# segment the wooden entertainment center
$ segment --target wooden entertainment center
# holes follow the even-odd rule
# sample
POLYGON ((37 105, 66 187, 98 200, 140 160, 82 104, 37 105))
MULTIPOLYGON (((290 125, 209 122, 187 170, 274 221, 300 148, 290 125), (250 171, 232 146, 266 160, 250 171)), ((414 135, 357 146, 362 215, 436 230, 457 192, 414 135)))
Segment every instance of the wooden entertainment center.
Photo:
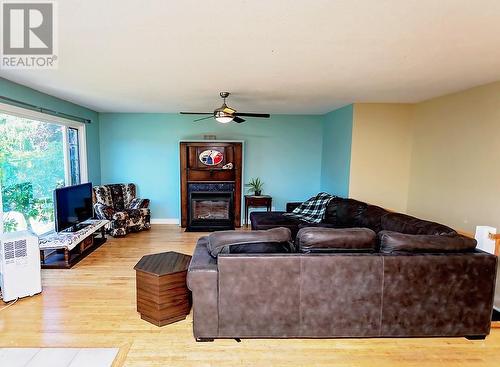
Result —
POLYGON ((180 170, 181 226, 191 231, 207 231, 225 229, 233 229, 241 226, 242 174, 243 141, 181 141, 180 146, 180 170))

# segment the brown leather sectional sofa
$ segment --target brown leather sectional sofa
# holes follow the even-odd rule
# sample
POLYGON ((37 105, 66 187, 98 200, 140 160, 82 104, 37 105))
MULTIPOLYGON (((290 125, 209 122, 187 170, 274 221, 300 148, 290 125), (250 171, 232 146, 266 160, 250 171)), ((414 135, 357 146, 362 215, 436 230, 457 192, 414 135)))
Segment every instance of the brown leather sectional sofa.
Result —
MULTIPOLYGON (((245 240, 245 231, 239 237, 232 232, 230 242, 225 237, 224 247, 215 258, 209 237, 203 237, 198 241, 188 272, 188 285, 193 294, 194 334, 197 340, 211 340, 215 338, 321 338, 344 337, 407 337, 464 336, 470 338, 483 338, 489 334, 497 266, 497 257, 475 249, 475 241, 461 236, 452 229, 443 225, 392 212, 351 199, 334 198, 328 207, 324 223, 314 226, 288 219, 282 212, 252 213, 251 220, 254 229, 288 228, 296 237, 290 252, 270 242, 269 247, 281 250, 253 253, 241 245, 245 240), (238 251, 231 251, 226 245, 232 241, 238 244, 238 251)), ((259 237, 260 252, 263 245, 259 237)))

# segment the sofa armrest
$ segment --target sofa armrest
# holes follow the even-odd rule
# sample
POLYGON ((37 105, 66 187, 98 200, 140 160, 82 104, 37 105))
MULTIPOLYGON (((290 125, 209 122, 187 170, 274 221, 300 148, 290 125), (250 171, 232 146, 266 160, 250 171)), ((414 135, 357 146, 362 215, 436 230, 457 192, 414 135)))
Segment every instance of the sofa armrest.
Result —
POLYGON ((293 212, 294 208, 295 209, 303 203, 301 202, 288 202, 286 205, 286 212, 289 213, 293 212))
POLYGON ((130 203, 128 209, 135 209, 148 208, 150 203, 150 200, 148 199, 134 198, 130 203))
POLYGON ((198 241, 195 248, 188 270, 188 274, 198 272, 205 272, 209 271, 216 272, 218 271, 217 264, 217 260, 211 256, 208 250, 208 236, 202 236, 198 241))
POLYGON ((207 237, 201 237, 198 241, 189 266, 187 276, 187 282, 188 288, 192 291, 193 303, 193 315, 194 325, 193 330, 195 338, 213 338, 218 336, 218 325, 219 321, 218 314, 218 273, 217 260, 210 256, 207 247, 208 242, 207 237))

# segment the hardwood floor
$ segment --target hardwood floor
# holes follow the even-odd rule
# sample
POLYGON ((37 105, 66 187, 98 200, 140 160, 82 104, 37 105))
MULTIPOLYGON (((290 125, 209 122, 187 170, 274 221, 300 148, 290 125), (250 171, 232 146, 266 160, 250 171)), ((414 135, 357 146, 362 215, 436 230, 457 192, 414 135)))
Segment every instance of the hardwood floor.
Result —
POLYGON ((478 366, 498 366, 500 362, 500 329, 493 329, 491 334, 485 341, 470 341, 463 338, 391 339, 271 340, 244 340, 240 343, 230 340, 217 340, 212 343, 196 343, 192 335, 192 318, 159 328, 141 319, 136 311, 134 266, 144 254, 173 250, 191 255, 195 242, 201 233, 185 233, 175 225, 155 225, 150 231, 130 235, 123 239, 112 239, 70 270, 43 269, 43 294, 34 297, 20 300, 17 304, 0 312, 0 347, 121 347, 116 366, 311 366, 478 366))

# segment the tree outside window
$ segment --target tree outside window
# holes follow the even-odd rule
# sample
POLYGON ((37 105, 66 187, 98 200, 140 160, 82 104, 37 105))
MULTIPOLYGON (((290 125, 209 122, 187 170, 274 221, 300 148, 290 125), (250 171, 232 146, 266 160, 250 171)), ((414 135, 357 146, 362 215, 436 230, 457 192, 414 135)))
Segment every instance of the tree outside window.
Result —
POLYGON ((6 114, 0 114, 0 199, 3 222, 3 230, 8 232, 25 229, 29 229, 39 234, 49 230, 53 225, 54 219, 53 192, 55 188, 64 186, 65 180, 64 127, 60 125, 37 121, 6 114))

